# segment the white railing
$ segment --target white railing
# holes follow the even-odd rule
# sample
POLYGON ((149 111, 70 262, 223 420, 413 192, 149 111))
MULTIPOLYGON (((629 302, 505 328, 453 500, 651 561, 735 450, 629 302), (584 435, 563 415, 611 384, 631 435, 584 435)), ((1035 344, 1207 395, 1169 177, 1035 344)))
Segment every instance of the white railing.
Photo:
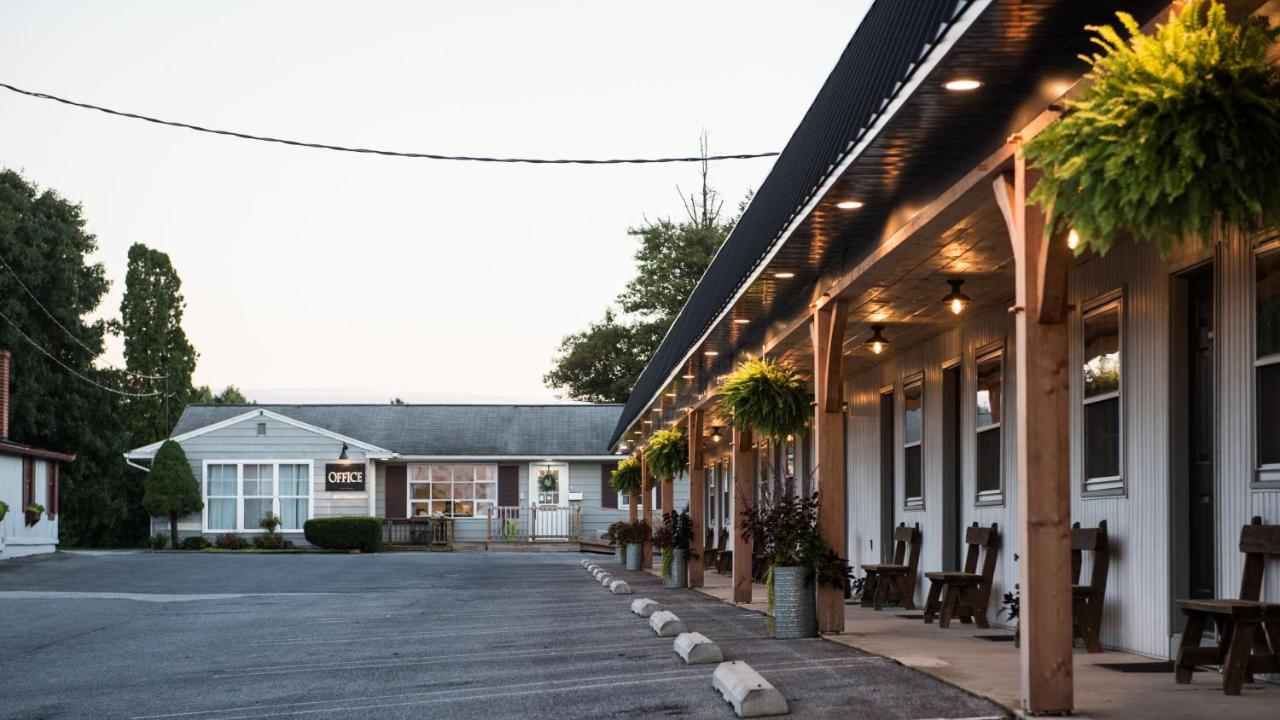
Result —
POLYGON ((488 509, 488 540, 494 542, 570 541, 579 539, 581 528, 580 509, 576 507, 546 506, 507 506, 488 509))

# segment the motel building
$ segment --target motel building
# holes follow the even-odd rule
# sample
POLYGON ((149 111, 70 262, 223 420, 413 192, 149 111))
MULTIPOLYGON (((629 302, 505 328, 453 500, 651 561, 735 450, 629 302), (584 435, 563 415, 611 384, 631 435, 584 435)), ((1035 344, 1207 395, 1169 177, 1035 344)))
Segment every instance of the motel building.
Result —
MULTIPOLYGON (((258 521, 270 511, 282 520, 280 532, 299 546, 306 545, 301 533, 308 518, 361 515, 384 518, 384 541, 390 544, 431 544, 444 538, 425 536, 426 520, 450 518, 453 543, 598 543, 606 527, 629 516, 628 500, 612 489, 608 478, 620 458, 608 451, 608 441, 622 409, 617 405, 196 405, 186 407, 170 437, 182 446, 202 489, 204 510, 179 520, 180 537, 200 535, 211 541, 228 532, 248 537, 261 532, 258 521)), ((146 471, 163 441, 129 451, 125 461, 146 471)), ((152 518, 152 533, 169 532, 168 518, 152 518)), ((687 491, 676 494, 675 502, 687 503, 687 491)))
MULTIPOLYGON (((1072 524, 1104 533, 1101 599, 1100 647, 1164 660, 1175 657, 1187 622, 1175 599, 1239 598, 1245 563, 1241 529, 1254 518, 1280 525, 1280 238, 1225 228, 1165 255, 1143 238, 1117 238, 1109 254, 1071 253, 1069 232, 1045 233, 1045 216, 1026 198, 1037 177, 1020 148, 1056 121, 1086 67, 1076 56, 1092 51, 1085 25, 1114 23, 1117 9, 1148 25, 1169 12, 1166 2, 924 0, 874 3, 764 182, 638 380, 607 446, 626 453, 659 428, 685 425, 691 439, 689 492, 694 501, 695 537, 714 536, 748 506, 774 491, 759 479, 779 450, 803 490, 820 490, 822 531, 855 568, 892 559, 895 527, 919 528, 919 558, 912 601, 923 608, 930 585, 924 572, 962 569, 969 526, 992 529, 994 561, 986 620, 994 627, 1011 627, 999 599, 1018 586, 1021 595, 1020 650, 1022 706, 1033 712, 1064 712, 1075 706, 1072 671, 1072 524), (770 448, 732 430, 722 414, 716 386, 748 354, 797 365, 812 376, 815 412, 806 434, 770 448)), ((731 532, 733 599, 751 602, 751 544, 731 532)), ((854 631, 842 592, 819 590, 819 624, 824 632, 854 631)), ((1265 560, 1260 597, 1280 602, 1280 562, 1265 560)), ((1196 683, 1215 689, 1214 708, 1228 716, 1236 699, 1217 696, 1219 676, 1196 673, 1196 683)), ((1276 25, 1276 3, 1237 2, 1232 12, 1268 11, 1276 25)), ((1079 584, 1089 584, 1100 553, 1084 551, 1079 584)), ((694 562, 691 584, 710 581, 694 562)))

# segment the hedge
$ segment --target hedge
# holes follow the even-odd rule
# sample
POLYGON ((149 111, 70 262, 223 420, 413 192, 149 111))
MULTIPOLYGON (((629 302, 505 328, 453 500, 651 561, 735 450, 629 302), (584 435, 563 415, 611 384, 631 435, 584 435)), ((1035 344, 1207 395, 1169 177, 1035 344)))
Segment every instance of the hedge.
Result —
POLYGON ((304 527, 304 536, 308 543, 321 548, 347 550, 356 549, 366 552, 375 552, 380 551, 383 531, 381 519, 367 516, 339 516, 306 520, 304 527))

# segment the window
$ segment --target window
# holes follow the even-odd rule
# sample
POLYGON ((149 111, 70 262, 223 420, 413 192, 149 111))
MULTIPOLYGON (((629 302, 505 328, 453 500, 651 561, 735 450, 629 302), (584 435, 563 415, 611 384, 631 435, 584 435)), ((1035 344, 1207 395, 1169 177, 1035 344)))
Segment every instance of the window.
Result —
POLYGON ((1256 448, 1258 469, 1257 478, 1261 481, 1280 481, 1280 423, 1275 422, 1275 416, 1280 410, 1280 250, 1257 256, 1255 283, 1256 304, 1255 415, 1256 448))
POLYGON ((1116 494, 1123 491, 1121 464, 1122 375, 1121 370, 1121 301, 1116 299, 1087 310, 1082 317, 1083 339, 1083 406, 1084 492, 1089 493, 1116 494))
POLYGON ((721 480, 720 485, 722 491, 721 515, 723 523, 727 526, 731 523, 731 505, 730 490, 731 478, 729 461, 727 460, 720 465, 720 476, 721 480))
POLYGON ((236 529, 236 516, 238 473, 238 464, 209 464, 206 469, 206 530, 217 531, 232 531, 236 529))
POLYGON ((1003 384, 1003 353, 997 350, 977 357, 975 380, 976 431, 975 462, 977 503, 996 503, 1002 500, 1002 482, 1003 460, 1002 456, 1003 384))
POLYGON ((496 483, 496 466, 463 464, 451 465, 428 465, 417 464, 409 466, 410 515, 416 517, 423 517, 438 514, 451 517, 487 517, 490 508, 496 507, 497 490, 496 483))
POLYGON ((923 507, 922 439, 923 435, 923 377, 918 377, 904 384, 903 393, 904 452, 904 493, 906 508, 918 509, 923 507))
POLYGON ((267 434, 266 429, 266 422, 260 422, 256 424, 256 434, 259 436, 264 436, 267 434))
POLYGON ((280 464, 279 469, 279 501, 281 524, 282 530, 301 530, 309 515, 309 503, 310 467, 305 464, 280 464))
POLYGON ((260 529, 259 522, 270 511, 281 518, 281 531, 299 532, 310 515, 311 462, 255 461, 248 462, 220 461, 206 463, 204 470, 205 499, 204 532, 256 532, 260 529))

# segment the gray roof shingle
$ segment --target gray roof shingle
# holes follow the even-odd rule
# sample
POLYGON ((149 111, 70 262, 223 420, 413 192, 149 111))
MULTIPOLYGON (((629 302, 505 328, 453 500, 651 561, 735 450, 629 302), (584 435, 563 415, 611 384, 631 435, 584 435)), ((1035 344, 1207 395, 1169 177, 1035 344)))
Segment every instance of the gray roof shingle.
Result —
POLYGON ((257 409, 264 409, 405 455, 488 456, 576 456, 609 454, 608 442, 622 409, 621 405, 358 405, 347 404, 249 405, 192 405, 187 406, 172 433, 178 435, 257 409))

